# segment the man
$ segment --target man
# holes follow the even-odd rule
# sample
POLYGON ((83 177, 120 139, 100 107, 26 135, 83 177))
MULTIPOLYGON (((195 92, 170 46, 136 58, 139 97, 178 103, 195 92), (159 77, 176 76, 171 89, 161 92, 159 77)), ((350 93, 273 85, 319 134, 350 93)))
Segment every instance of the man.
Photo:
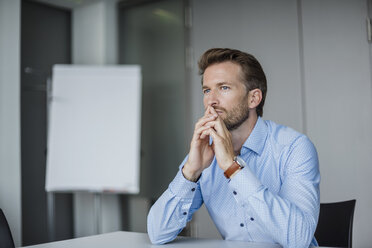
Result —
POLYGON ((216 48, 205 51, 199 62, 199 67, 202 78, 205 111, 204 115, 196 124, 188 155, 182 163, 179 171, 169 187, 151 208, 148 217, 148 234, 153 244, 162 244, 173 240, 191 219, 192 215, 204 203, 210 215, 222 236, 225 240, 236 240, 278 243, 285 247, 309 247, 310 244, 317 245, 314 235, 319 213, 319 189, 320 177, 316 149, 307 137, 287 127, 279 125, 271 121, 265 121, 261 119, 267 88, 265 75, 259 63, 253 56, 237 50, 216 48))

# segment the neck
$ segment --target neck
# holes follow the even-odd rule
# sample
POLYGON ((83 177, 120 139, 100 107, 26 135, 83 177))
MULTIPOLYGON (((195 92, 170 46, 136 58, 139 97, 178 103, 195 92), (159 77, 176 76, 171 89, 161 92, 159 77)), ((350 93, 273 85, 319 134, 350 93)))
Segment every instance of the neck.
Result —
POLYGON ((231 132, 232 138, 232 142, 234 150, 235 155, 239 155, 242 147, 244 143, 248 138, 252 131, 256 123, 258 118, 256 113, 254 110, 254 112, 250 114, 249 118, 236 129, 232 131, 231 132))

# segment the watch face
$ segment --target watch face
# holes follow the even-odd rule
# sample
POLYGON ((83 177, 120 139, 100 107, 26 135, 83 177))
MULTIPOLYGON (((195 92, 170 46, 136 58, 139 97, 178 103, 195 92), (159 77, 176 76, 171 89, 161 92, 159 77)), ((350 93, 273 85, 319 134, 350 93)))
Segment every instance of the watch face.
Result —
POLYGON ((242 168, 246 166, 246 164, 244 160, 239 156, 236 156, 235 160, 242 168))

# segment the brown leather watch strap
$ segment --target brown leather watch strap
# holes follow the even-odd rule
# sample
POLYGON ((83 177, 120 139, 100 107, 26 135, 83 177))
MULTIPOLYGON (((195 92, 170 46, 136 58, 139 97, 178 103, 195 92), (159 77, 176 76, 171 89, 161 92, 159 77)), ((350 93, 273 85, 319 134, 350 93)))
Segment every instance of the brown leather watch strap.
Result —
POLYGON ((224 172, 225 177, 228 179, 230 179, 230 178, 237 170, 241 169, 241 166, 234 160, 233 164, 224 172))

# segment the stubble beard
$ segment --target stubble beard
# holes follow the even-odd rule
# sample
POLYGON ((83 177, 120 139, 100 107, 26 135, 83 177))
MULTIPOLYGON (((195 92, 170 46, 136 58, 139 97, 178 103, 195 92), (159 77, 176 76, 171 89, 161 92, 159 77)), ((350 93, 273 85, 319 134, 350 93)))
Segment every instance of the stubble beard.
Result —
POLYGON ((247 96, 246 96, 242 102, 242 104, 236 106, 228 112, 225 108, 215 108, 223 111, 226 113, 226 117, 223 120, 225 124, 227 129, 230 131, 232 131, 236 129, 242 125, 249 117, 249 108, 248 104, 246 100, 247 96))

